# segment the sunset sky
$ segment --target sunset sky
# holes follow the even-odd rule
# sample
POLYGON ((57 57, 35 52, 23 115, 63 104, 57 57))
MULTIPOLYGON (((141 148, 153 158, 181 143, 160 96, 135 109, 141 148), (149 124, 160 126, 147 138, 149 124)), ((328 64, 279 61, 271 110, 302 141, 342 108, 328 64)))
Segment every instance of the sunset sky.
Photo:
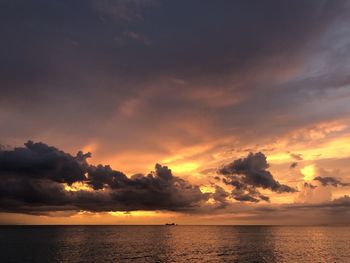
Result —
POLYGON ((340 0, 274 1, 148 0, 0 0, 0 224, 162 224, 172 222, 180 224, 342 224, 350 221, 350 2, 340 0))

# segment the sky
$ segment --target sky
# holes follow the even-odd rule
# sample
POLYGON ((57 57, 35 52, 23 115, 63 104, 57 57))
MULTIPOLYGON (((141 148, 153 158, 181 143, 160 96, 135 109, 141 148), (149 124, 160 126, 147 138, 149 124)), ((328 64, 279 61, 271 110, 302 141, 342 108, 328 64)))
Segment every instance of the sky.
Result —
POLYGON ((151 0, 0 0, 0 224, 162 224, 172 222, 188 224, 344 224, 350 220, 350 34, 350 2, 343 0, 320 0, 298 1, 277 0, 227 1, 193 0, 189 1, 151 0))

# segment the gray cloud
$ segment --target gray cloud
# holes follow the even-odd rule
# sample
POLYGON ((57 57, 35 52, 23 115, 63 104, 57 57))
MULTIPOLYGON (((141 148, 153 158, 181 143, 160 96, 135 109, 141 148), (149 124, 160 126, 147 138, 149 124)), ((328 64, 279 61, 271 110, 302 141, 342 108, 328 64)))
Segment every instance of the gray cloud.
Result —
POLYGON ((174 176, 168 167, 157 164, 154 171, 146 175, 137 174, 129 178, 121 172, 113 170, 110 166, 96 165, 98 166, 89 165, 86 159, 91 155, 79 152, 76 157, 43 143, 35 143, 29 140, 24 147, 18 147, 11 150, 0 150, 0 210, 8 212, 39 213, 60 210, 114 211, 145 210, 191 210, 209 198, 209 194, 203 194, 198 187, 178 177, 174 176), (92 186, 93 190, 66 191, 63 182, 69 185, 76 182, 85 183, 92 186))
POLYGON ((26 177, 34 179, 47 179, 55 182, 71 184, 75 182, 86 180, 85 174, 87 171, 88 166, 86 159, 90 157, 90 153, 84 154, 82 152, 78 152, 76 157, 42 143, 33 143, 32 141, 28 141, 25 145, 25 147, 19 147, 12 150, 0 150, 0 176, 12 176, 26 177))
POLYGON ((229 197, 229 193, 228 193, 221 187, 217 185, 215 185, 215 191, 211 196, 218 204, 219 202, 219 207, 217 208, 223 208, 229 205, 227 198, 229 197))
POLYGON ((328 185, 336 187, 341 186, 349 186, 350 184, 350 183, 344 183, 342 182, 338 179, 334 177, 324 177, 318 176, 313 179, 313 180, 318 181, 324 186, 328 186, 328 185))
POLYGON ((226 184, 234 187, 232 194, 235 199, 241 201, 259 202, 260 200, 269 201, 268 197, 261 194, 256 188, 268 189, 274 192, 280 193, 287 192, 295 192, 296 190, 286 185, 281 184, 273 178, 272 174, 267 170, 269 166, 266 160, 266 156, 260 152, 255 154, 251 153, 245 158, 235 160, 219 169, 218 173, 224 176, 223 181, 226 184))

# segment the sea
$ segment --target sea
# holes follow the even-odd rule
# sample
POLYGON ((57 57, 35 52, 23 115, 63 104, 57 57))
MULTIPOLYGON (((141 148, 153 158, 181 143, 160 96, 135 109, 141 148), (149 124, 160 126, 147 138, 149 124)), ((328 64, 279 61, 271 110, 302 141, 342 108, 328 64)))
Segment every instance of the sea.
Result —
POLYGON ((0 226, 0 263, 15 262, 25 263, 30 262, 170 262, 271 262, 350 262, 350 227, 344 226, 180 226, 0 226))

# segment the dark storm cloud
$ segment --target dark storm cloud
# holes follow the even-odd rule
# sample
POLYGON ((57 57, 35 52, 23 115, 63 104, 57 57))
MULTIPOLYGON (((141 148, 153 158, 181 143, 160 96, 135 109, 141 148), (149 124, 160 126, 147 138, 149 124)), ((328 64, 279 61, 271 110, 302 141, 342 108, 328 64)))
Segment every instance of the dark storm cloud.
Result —
MULTIPOLYGON (((141 209, 146 210, 150 209, 155 210, 159 209, 164 210, 185 210, 196 206, 202 201, 208 200, 209 194, 202 194, 198 186, 195 186, 180 178, 173 175, 171 171, 168 167, 156 164, 155 171, 147 175, 137 174, 129 178, 119 172, 115 172, 108 167, 104 172, 103 177, 105 186, 111 189, 111 195, 112 199, 121 203, 130 210, 137 210, 141 209)), ((89 183, 94 185, 94 180, 99 175, 94 175, 94 179, 89 183)))
POLYGON ((272 174, 268 171, 269 165, 267 162, 266 157, 263 153, 259 152, 260 153, 249 153, 247 157, 235 160, 219 169, 218 173, 224 176, 223 181, 226 184, 234 187, 232 194, 235 199, 241 201, 259 202, 260 200, 269 201, 268 197, 261 194, 256 188, 268 189, 274 192, 280 193, 287 192, 295 192, 296 190, 286 185, 281 184, 273 178, 272 174))
POLYGON ((86 159, 90 157, 90 153, 84 154, 82 152, 78 152, 76 157, 59 150, 55 147, 51 147, 43 143, 33 143, 32 141, 28 141, 25 145, 25 147, 18 147, 11 150, 0 150, 0 176, 19 176, 31 178, 48 179, 55 182, 71 184, 75 182, 86 180, 85 174, 87 171, 88 166, 86 159))
POLYGON ((127 180, 127 179, 126 175, 121 172, 113 170, 109 165, 103 166, 104 165, 93 166, 91 165, 88 169, 88 171, 89 179, 87 183, 92 186, 93 190, 98 190, 102 189, 106 186, 115 187, 118 185, 120 185, 127 180))
POLYGON ((219 169, 219 173, 223 175, 227 176, 232 179, 233 183, 237 181, 237 187, 240 188, 240 183, 243 184, 251 185, 255 187, 259 187, 265 189, 269 189, 276 192, 294 192, 295 190, 285 185, 281 184, 273 178, 272 174, 268 171, 269 165, 267 162, 266 157, 263 153, 260 152, 256 153, 249 153, 246 158, 242 158, 235 160, 229 164, 219 169))
POLYGON ((318 176, 313 179, 313 180, 318 181, 324 186, 332 186, 336 187, 341 186, 349 186, 350 184, 350 183, 344 183, 342 182, 338 179, 334 177, 324 177, 318 176))
POLYGON ((66 153, 43 143, 34 143, 30 141, 23 147, 0 151, 0 209, 7 212, 40 213, 59 210, 115 211, 141 210, 171 210, 175 211, 192 209, 209 198, 209 194, 203 194, 198 187, 178 177, 174 176, 169 168, 156 164, 154 172, 146 175, 138 174, 129 178, 121 172, 113 170, 110 166, 97 166, 89 165, 86 160, 91 155, 80 152, 75 156, 66 153), (92 186, 93 190, 66 191, 63 183, 71 184, 75 182, 85 183, 92 186))

